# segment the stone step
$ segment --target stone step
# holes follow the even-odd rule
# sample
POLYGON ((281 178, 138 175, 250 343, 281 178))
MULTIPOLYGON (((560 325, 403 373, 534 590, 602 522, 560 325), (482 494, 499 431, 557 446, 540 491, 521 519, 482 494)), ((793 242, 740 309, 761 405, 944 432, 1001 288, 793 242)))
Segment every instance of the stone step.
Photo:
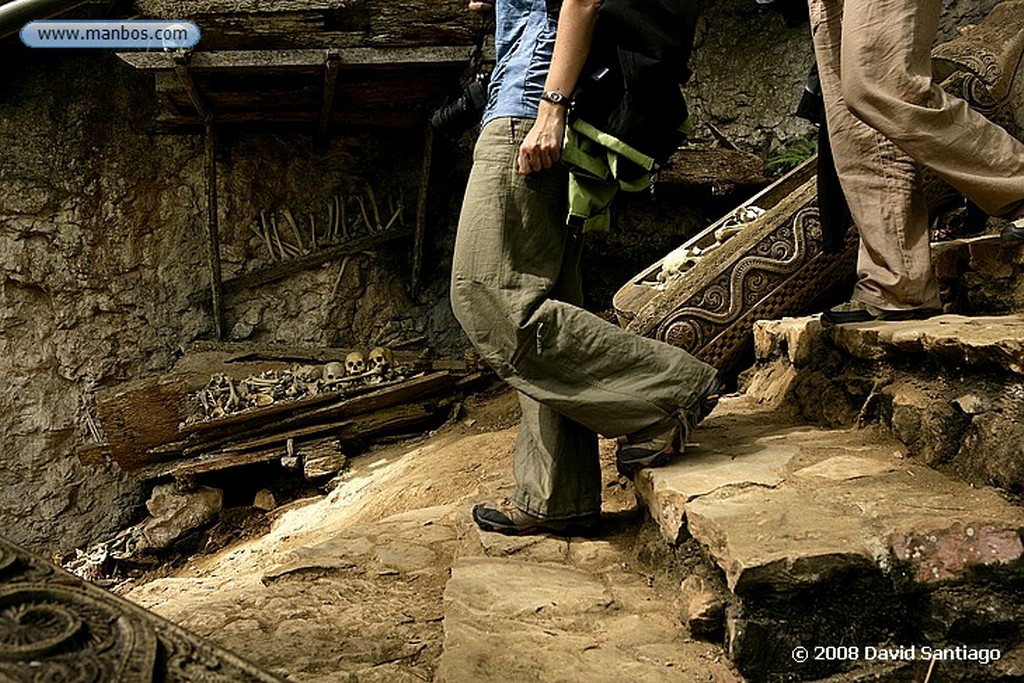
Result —
POLYGON ((735 666, 751 681, 813 680, 852 668, 885 666, 885 676, 872 669, 869 680, 922 680, 930 661, 887 661, 876 653, 900 646, 934 647, 997 648, 1007 659, 979 669, 974 662, 938 662, 942 679, 965 670, 968 680, 989 680, 979 675, 1010 675, 1008 658, 1020 643, 1024 601, 1019 592, 1024 560, 1024 512, 990 488, 973 487, 907 458, 903 447, 879 427, 837 429, 809 426, 748 396, 727 398, 694 434, 684 456, 665 467, 641 471, 636 487, 669 544, 691 539, 699 543, 716 573, 706 579, 683 582, 683 603, 688 606, 691 632, 722 639, 735 666), (809 661, 795 661, 800 648, 808 648, 809 661))
MULTIPOLYGON (((444 645, 435 680, 451 683, 484 681, 677 682, 741 683, 741 679, 728 664, 719 645, 693 640, 679 627, 678 580, 652 569, 659 577, 638 571, 631 548, 638 542, 636 514, 618 524, 613 511, 600 537, 587 539, 546 536, 506 537, 467 525, 464 543, 452 565, 444 596, 444 645)), ((646 540, 664 549, 661 539, 652 531, 646 540)))
POLYGON ((485 681, 641 681, 648 682, 737 681, 726 665, 707 656, 707 645, 683 638, 673 609, 650 599, 650 587, 637 576, 615 571, 613 577, 557 563, 542 563, 510 558, 470 557, 456 560, 445 593, 445 640, 437 680, 456 682, 485 681))
POLYGON ((967 315, 982 315, 1024 312, 1024 245, 1008 245, 1000 242, 998 236, 983 236, 934 244, 932 249, 933 267, 939 282, 943 300, 950 311, 967 315))
POLYGON ((1001 316, 975 317, 944 315, 927 320, 823 326, 816 317, 758 322, 754 328, 756 365, 748 375, 747 393, 767 406, 785 406, 807 421, 832 427, 875 422, 891 432, 912 457, 972 484, 997 486, 1015 495, 1024 491, 1024 313, 1001 316))

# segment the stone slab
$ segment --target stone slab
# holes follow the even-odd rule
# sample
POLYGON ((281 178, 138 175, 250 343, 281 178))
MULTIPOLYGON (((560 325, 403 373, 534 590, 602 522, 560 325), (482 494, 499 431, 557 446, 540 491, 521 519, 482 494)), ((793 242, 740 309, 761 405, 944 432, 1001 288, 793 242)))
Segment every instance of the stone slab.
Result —
POLYGON ((827 328, 826 332, 836 345, 857 358, 874 360, 909 354, 926 354, 946 363, 971 366, 993 366, 1018 374, 1024 374, 1024 314, 1002 316, 970 317, 955 315, 944 315, 921 321, 879 322, 843 325, 827 328))
POLYGON ((766 589, 782 591, 825 581, 846 570, 872 566, 875 560, 870 541, 858 520, 839 514, 835 508, 796 488, 750 489, 698 497, 686 507, 689 532, 706 547, 712 558, 724 572, 728 587, 737 594, 766 589))
POLYGON ((876 429, 795 429, 784 417, 767 410, 750 412, 751 402, 727 401, 694 436, 702 446, 670 466, 643 471, 636 481, 638 491, 670 543, 693 536, 723 572, 729 589, 738 595, 768 591, 784 592, 826 583, 829 579, 850 572, 890 577, 919 584, 968 579, 977 568, 1024 567, 1024 550, 1019 539, 1024 531, 1024 513, 989 488, 971 486, 922 465, 905 460, 901 448, 886 432, 876 429))
POLYGON ((683 639, 676 621, 661 613, 639 613, 623 607, 612 588, 600 576, 569 567, 501 558, 475 557, 456 560, 445 593, 444 645, 436 680, 454 683, 493 680, 524 681, 668 681, 723 680, 715 664, 693 655, 703 646, 683 639))
POLYGON ((702 440, 700 446, 688 448, 683 457, 663 468, 643 471, 636 479, 637 488, 648 503, 650 512, 659 525, 663 535, 670 543, 677 543, 684 531, 686 502, 727 487, 775 486, 781 483, 787 463, 798 453, 797 449, 784 443, 768 441, 755 441, 741 454, 721 450, 715 439, 702 440))

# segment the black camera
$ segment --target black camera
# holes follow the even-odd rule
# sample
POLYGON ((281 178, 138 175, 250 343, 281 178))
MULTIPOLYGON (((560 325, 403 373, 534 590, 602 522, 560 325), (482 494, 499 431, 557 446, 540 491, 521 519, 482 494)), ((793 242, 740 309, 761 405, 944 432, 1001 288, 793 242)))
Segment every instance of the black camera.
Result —
POLYGON ((452 133, 460 133, 479 121, 486 102, 489 79, 489 74, 483 73, 474 76, 464 85, 460 94, 455 100, 434 112, 431 118, 431 124, 433 128, 452 133))

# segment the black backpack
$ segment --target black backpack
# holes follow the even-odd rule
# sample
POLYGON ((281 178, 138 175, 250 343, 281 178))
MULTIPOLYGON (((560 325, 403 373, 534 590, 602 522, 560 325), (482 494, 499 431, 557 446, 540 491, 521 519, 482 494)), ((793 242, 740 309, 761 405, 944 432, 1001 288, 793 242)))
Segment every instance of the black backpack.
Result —
POLYGON ((664 162, 677 148, 684 138, 683 128, 688 119, 686 103, 680 88, 692 75, 687 65, 692 49, 698 12, 698 0, 602 0, 591 49, 573 97, 572 116, 579 118, 660 162, 664 162))

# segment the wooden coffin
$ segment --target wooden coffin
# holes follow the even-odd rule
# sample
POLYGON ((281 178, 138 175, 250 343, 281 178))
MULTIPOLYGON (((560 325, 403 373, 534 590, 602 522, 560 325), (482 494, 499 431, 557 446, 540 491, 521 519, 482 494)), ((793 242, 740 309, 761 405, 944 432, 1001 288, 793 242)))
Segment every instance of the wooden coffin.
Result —
POLYGON ((816 196, 815 158, 811 159, 749 200, 740 209, 757 206, 766 213, 744 225, 740 231, 715 247, 717 233, 737 212, 730 213, 684 243, 681 248, 707 249, 690 269, 674 280, 663 283, 659 280, 665 257, 635 276, 615 294, 612 302, 620 323, 630 331, 672 344, 725 371, 735 366, 744 356, 750 344, 753 321, 806 313, 822 291, 853 273, 856 253, 856 233, 851 230, 842 253, 824 253, 816 196))

